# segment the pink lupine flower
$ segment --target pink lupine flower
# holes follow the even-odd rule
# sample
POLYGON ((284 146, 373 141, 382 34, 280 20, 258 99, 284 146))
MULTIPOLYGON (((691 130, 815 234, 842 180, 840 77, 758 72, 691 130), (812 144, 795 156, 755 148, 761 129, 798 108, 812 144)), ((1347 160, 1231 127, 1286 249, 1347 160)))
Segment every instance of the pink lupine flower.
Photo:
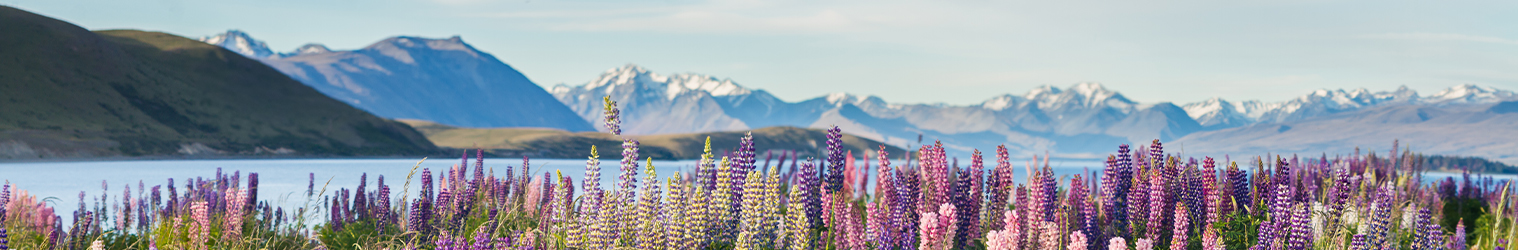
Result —
POLYGON ((1225 249, 1224 245, 1223 245, 1216 229, 1209 225, 1203 234, 1202 243, 1203 250, 1221 250, 1225 249))
POLYGON ((1068 242, 1066 249, 1069 250, 1087 250, 1088 247, 1087 242, 1087 238, 1085 234, 1080 231, 1073 231, 1069 237, 1068 242))
POLYGON ((988 232, 986 245, 987 245, 986 250, 1018 250, 1019 246, 1015 240, 1017 233, 1010 230, 993 230, 988 232))
POLYGON ((1109 240, 1108 250, 1127 250, 1127 242, 1124 238, 1120 237, 1114 237, 1109 240))
POLYGON ((1173 226, 1172 239, 1170 250, 1186 250, 1189 225, 1189 221, 1188 210, 1183 206, 1176 206, 1176 209, 1174 213, 1175 222, 1173 226))
POLYGON ((1153 241, 1146 238, 1141 238, 1136 240, 1135 245, 1135 250, 1153 250, 1153 241))
POLYGON ((1047 250, 1059 250, 1059 239, 1061 235, 1058 228, 1054 222, 1048 221, 1044 221, 1040 223, 1040 249, 1047 250))
POLYGON ((224 216, 224 225, 222 229, 223 240, 234 241, 241 239, 242 225, 242 221, 244 214, 243 208, 248 194, 246 190, 240 191, 235 188, 228 190, 225 195, 227 207, 224 216))
POLYGON ((193 245, 194 249, 207 249, 206 242, 208 239, 210 231, 210 220, 208 208, 208 203, 204 201, 197 201, 192 203, 191 208, 191 215, 194 222, 190 232, 191 242, 193 245))

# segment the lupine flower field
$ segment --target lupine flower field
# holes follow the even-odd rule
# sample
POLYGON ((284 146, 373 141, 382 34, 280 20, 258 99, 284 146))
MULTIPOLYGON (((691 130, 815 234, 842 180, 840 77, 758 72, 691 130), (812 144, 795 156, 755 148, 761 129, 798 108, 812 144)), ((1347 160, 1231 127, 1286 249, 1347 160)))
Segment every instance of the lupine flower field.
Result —
MULTIPOLYGON (((80 193, 77 201, 43 200, 7 183, 0 195, 0 249, 789 249, 908 249, 1069 250, 1136 249, 1272 250, 1291 249, 1515 249, 1515 189, 1510 181, 1467 176, 1422 182, 1424 169, 1410 152, 1372 153, 1337 156, 1190 157, 1167 153, 1160 140, 1147 145, 1115 145, 1104 166, 1075 175, 1055 176, 1047 160, 1015 163, 1004 146, 985 153, 976 150, 963 168, 939 145, 924 145, 908 156, 888 155, 883 148, 860 161, 841 149, 842 132, 836 126, 828 131, 825 159, 797 159, 767 154, 762 164, 749 136, 730 155, 713 155, 710 144, 693 172, 656 173, 649 158, 640 158, 637 140, 623 140, 620 162, 606 164, 619 170, 613 186, 601 186, 601 149, 588 148, 584 177, 531 168, 529 158, 516 167, 485 168, 481 151, 467 154, 451 169, 414 169, 411 176, 365 177, 355 186, 321 182, 313 175, 298 207, 275 207, 258 196, 258 173, 236 173, 116 189, 103 183, 101 194, 80 193)), ((615 103, 607 100, 604 125, 610 133, 620 135, 620 115, 615 103)))

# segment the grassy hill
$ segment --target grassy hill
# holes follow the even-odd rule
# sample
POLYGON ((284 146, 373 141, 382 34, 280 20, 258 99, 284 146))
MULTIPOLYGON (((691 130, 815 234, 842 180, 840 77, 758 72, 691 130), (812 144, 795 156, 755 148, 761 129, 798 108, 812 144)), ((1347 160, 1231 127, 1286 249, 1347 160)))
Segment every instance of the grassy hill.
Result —
MULTIPOLYGON (((588 156, 591 145, 599 147, 601 158, 620 158, 620 139, 608 133, 598 132, 570 132, 556 129, 538 128, 460 128, 425 121, 404 119, 400 121, 408 124, 420 131, 438 146, 459 149, 484 148, 487 152, 500 156, 523 156, 558 158, 580 158, 588 156)), ((711 137, 714 154, 733 151, 745 132, 711 132, 706 133, 672 134, 628 136, 640 142, 640 155, 657 159, 697 159, 702 152, 706 138, 711 137)), ((764 157, 764 150, 794 150, 802 157, 819 157, 816 152, 825 147, 825 132, 821 130, 790 127, 766 127, 752 131, 756 149, 760 150, 758 157, 764 157)), ((851 135, 844 134, 844 149, 854 151, 857 157, 862 157, 865 150, 873 152, 883 143, 851 135)), ((901 148, 887 146, 892 157, 903 156, 901 148)))
POLYGON ((66 22, 0 5, 0 57, 0 158, 127 156, 214 153, 247 154, 275 151, 311 155, 379 155, 432 153, 437 148, 416 131, 401 123, 379 118, 328 97, 263 64, 221 48, 171 34, 130 30, 89 31, 66 22))

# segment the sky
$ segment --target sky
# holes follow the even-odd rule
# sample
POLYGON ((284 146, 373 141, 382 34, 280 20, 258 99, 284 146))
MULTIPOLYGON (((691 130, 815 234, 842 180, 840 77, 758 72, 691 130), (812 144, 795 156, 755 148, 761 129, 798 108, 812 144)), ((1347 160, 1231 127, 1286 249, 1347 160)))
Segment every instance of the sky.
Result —
POLYGON ((764 89, 787 101, 798 101, 836 92, 879 96, 891 102, 973 104, 1001 94, 1021 94, 1044 84, 1064 88, 1080 82, 1099 82, 1135 101, 1188 103, 1209 99, 1282 101, 1325 88, 1389 90, 1405 85, 1427 95, 1460 83, 1518 91, 1518 3, 1507 1, 1158 1, 823 0, 653 0, 649 1, 471 0, 0 0, 4 4, 60 19, 94 30, 127 28, 165 32, 195 38, 239 28, 281 53, 307 43, 322 43, 335 50, 356 49, 391 36, 403 35, 442 38, 456 36, 518 69, 541 86, 584 84, 606 70, 632 63, 660 73, 696 73, 734 80, 745 87, 764 89))

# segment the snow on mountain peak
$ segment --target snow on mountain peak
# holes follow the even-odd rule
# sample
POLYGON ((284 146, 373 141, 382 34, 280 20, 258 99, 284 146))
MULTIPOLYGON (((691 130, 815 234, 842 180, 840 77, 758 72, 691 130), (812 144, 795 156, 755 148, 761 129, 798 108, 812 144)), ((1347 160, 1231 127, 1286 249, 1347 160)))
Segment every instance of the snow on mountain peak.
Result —
POLYGON ((1488 87, 1484 88, 1471 84, 1464 84, 1451 87, 1428 97, 1430 102, 1441 103, 1491 103, 1518 98, 1513 91, 1496 89, 1488 87))
POLYGON ((275 55, 264 42, 254 39, 246 33, 237 29, 233 29, 221 34, 202 37, 198 39, 199 41, 219 46, 251 58, 266 58, 275 55))
POLYGON ((999 111, 1012 107, 1016 105, 1021 101, 1019 97, 1008 94, 1004 94, 987 100, 980 104, 982 108, 999 111))
POLYGON ((317 43, 310 43, 297 48, 294 52, 288 53, 281 53, 280 56, 290 56, 314 54, 328 53, 332 51, 327 47, 321 44, 317 43))
POLYGON ((730 79, 720 79, 710 76, 697 74, 683 73, 665 76, 650 71, 634 64, 630 64, 611 69, 606 71, 597 79, 582 86, 587 89, 593 89, 607 87, 605 91, 609 94, 620 86, 627 85, 644 89, 662 89, 664 97, 671 99, 683 93, 697 91, 705 92, 713 96, 722 96, 745 95, 752 92, 730 79))

